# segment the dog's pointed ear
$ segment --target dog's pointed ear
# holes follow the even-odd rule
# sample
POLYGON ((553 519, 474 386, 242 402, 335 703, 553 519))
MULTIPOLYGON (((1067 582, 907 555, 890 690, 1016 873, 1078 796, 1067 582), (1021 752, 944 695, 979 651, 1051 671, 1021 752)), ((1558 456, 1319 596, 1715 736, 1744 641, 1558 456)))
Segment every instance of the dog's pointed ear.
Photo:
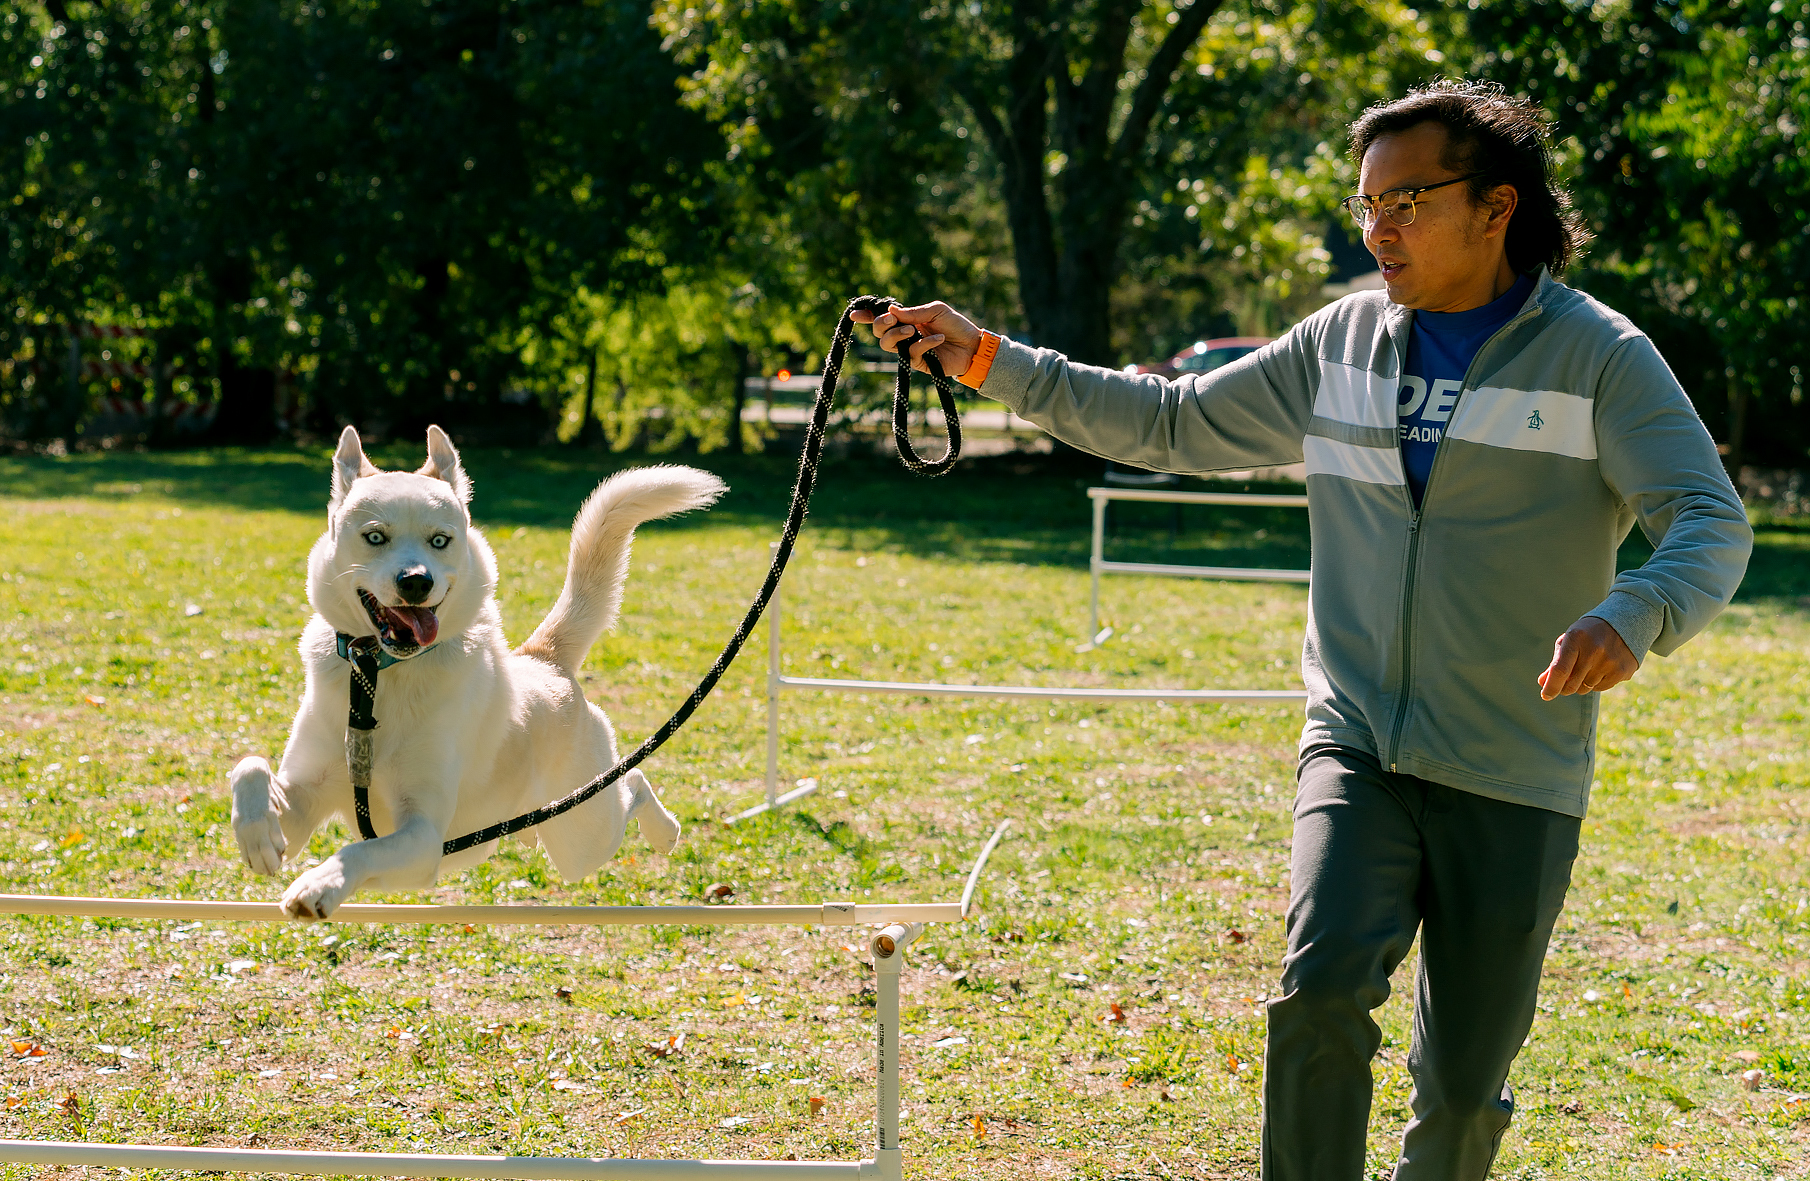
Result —
POLYGON ((363 452, 359 436, 355 428, 349 425, 342 432, 334 457, 329 512, 337 510, 356 479, 377 474, 378 470, 370 462, 363 452))
POLYGON ((442 479, 450 485, 461 503, 469 504, 472 494, 471 482, 464 470, 458 453, 448 435, 438 425, 429 425, 427 433, 427 461, 417 474, 442 479))

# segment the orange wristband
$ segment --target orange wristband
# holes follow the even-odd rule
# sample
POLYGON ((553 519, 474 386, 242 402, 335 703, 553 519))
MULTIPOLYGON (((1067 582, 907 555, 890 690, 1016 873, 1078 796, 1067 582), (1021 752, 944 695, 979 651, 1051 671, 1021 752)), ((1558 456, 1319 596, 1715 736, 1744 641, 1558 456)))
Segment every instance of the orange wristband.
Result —
POLYGON ((967 371, 955 380, 972 389, 978 390, 984 382, 997 353, 1001 338, 996 334, 983 330, 981 334, 981 343, 974 359, 967 371))

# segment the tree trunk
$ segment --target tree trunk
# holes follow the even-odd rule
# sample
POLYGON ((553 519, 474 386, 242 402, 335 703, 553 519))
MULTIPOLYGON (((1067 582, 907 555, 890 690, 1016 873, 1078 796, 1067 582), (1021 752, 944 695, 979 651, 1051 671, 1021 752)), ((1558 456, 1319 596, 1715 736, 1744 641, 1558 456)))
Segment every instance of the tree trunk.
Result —
POLYGON ((1749 398, 1747 385, 1732 368, 1728 371, 1726 439, 1724 459, 1726 470, 1737 491, 1741 491, 1741 473, 1744 462, 1744 439, 1749 398))
POLYGON ((595 446, 604 438, 597 390, 598 349, 592 348, 588 356, 581 427, 576 440, 580 446, 595 446))
POLYGON ((266 446, 276 438, 276 373, 270 369, 241 367, 228 352, 218 371, 220 398, 211 433, 217 442, 249 446, 266 446))
POLYGON ((1078 362, 1112 365, 1110 298, 1135 172, 1143 166, 1151 127, 1184 56, 1224 0, 1198 0, 1172 17, 1175 22, 1139 76, 1116 141, 1111 130, 1126 71, 1125 56, 1132 26, 1143 6, 1136 0, 1099 0, 1090 21, 1053 21, 1042 5, 1026 3, 1015 8, 1013 56, 998 80, 964 79, 958 88, 1002 167, 1002 187, 1017 266, 1020 297, 1033 343, 1057 349, 1078 362), (1095 32, 1090 44, 1064 45, 1066 29, 1089 27, 1095 32), (1057 151, 1066 159, 1054 178, 1046 177, 1046 161, 1057 151), (1074 81, 1069 51, 1085 66, 1080 81, 1074 81), (1050 187, 1057 189, 1061 201, 1052 217, 1050 187))
POLYGON ((62 377, 54 394, 47 392, 44 401, 45 413, 38 428, 45 440, 62 439, 66 445, 74 445, 77 430, 87 402, 87 393, 81 382, 81 349, 76 322, 72 321, 67 325, 67 338, 62 377))
POLYGON ((751 373, 750 350, 731 338, 728 344, 736 359, 734 385, 725 446, 733 454, 742 454, 744 450, 742 416, 745 406, 747 381, 751 373))

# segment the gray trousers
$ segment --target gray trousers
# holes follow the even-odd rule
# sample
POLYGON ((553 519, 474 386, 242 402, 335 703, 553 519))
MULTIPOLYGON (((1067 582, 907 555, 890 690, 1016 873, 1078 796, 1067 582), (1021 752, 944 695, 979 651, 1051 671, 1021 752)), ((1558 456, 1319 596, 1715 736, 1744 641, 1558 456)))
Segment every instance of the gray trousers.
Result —
POLYGON ((1261 1162, 1264 1181, 1361 1181, 1373 1087, 1371 1065, 1382 1035, 1370 1013, 1389 997, 1391 975, 1408 952, 1418 929, 1421 943, 1410 1065, 1413 1113, 1394 1175, 1396 1181, 1479 1181, 1486 1177, 1514 1108, 1507 1073, 1531 1026, 1545 951, 1564 898, 1577 849, 1581 819, 1486 797, 1386 771, 1368 754, 1334 746, 1310 751, 1301 763, 1294 817, 1291 894, 1280 997, 1269 1004, 1261 1162))

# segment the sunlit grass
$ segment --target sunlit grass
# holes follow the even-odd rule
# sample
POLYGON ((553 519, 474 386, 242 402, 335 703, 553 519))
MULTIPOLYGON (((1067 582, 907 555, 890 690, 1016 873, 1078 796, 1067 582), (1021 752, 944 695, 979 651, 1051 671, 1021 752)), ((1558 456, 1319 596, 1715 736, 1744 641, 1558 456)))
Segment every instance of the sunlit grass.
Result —
MULTIPOLYGON (((1297 716, 1287 708, 967 702, 799 693, 784 698, 782 775, 822 784, 799 809, 730 828, 720 819, 760 797, 765 759, 765 628, 707 705, 647 769, 688 832, 671 858, 633 839, 596 879, 566 884, 518 845, 432 892, 443 901, 695 902, 721 882, 742 902, 950 899, 993 823, 1016 821, 983 885, 984 922, 930 929, 906 974, 906 1151, 912 1176, 1255 1176, 1263 1001, 1275 987, 1297 716)), ((0 1030, 47 1053, 7 1063, 5 1136, 435 1151, 853 1159, 872 1148, 871 989, 858 931, 781 929, 477 930, 8 920, 0 1030)), ((1599 782, 1533 1037, 1513 1076, 1519 1108, 1495 1176, 1624 1178, 1795 1175, 1810 1077, 1804 856, 1807 535, 1783 526, 1764 535, 1755 596, 1606 703, 1599 782)), ((224 772, 244 752, 279 753, 298 692, 303 557, 325 519, 323 456, 214 453, 0 462, 0 888, 20 892, 273 899, 279 886, 243 870, 231 845, 224 772)), ((1296 683, 1303 588, 1113 578, 1103 594, 1115 639, 1078 653, 1087 620, 1085 476, 1006 462, 928 484, 860 461, 831 466, 784 595, 786 668, 797 675, 1006 683, 1283 687, 1296 683)), ((707 460, 736 486, 721 509, 641 534, 621 627, 592 653, 586 687, 632 742, 662 721, 708 664, 757 584, 789 483, 783 459, 707 460)), ((472 452, 477 516, 500 553, 508 633, 523 638, 558 593, 569 516, 602 469, 590 458, 472 452)), ((1114 555, 1298 565, 1306 553, 1300 513, 1194 513, 1171 540, 1167 511, 1123 516, 1114 555)), ((1407 1110, 1408 969, 1385 1010, 1372 1165, 1385 1169, 1407 1110)), ((336 827, 309 848, 319 858, 349 837, 336 827)))

